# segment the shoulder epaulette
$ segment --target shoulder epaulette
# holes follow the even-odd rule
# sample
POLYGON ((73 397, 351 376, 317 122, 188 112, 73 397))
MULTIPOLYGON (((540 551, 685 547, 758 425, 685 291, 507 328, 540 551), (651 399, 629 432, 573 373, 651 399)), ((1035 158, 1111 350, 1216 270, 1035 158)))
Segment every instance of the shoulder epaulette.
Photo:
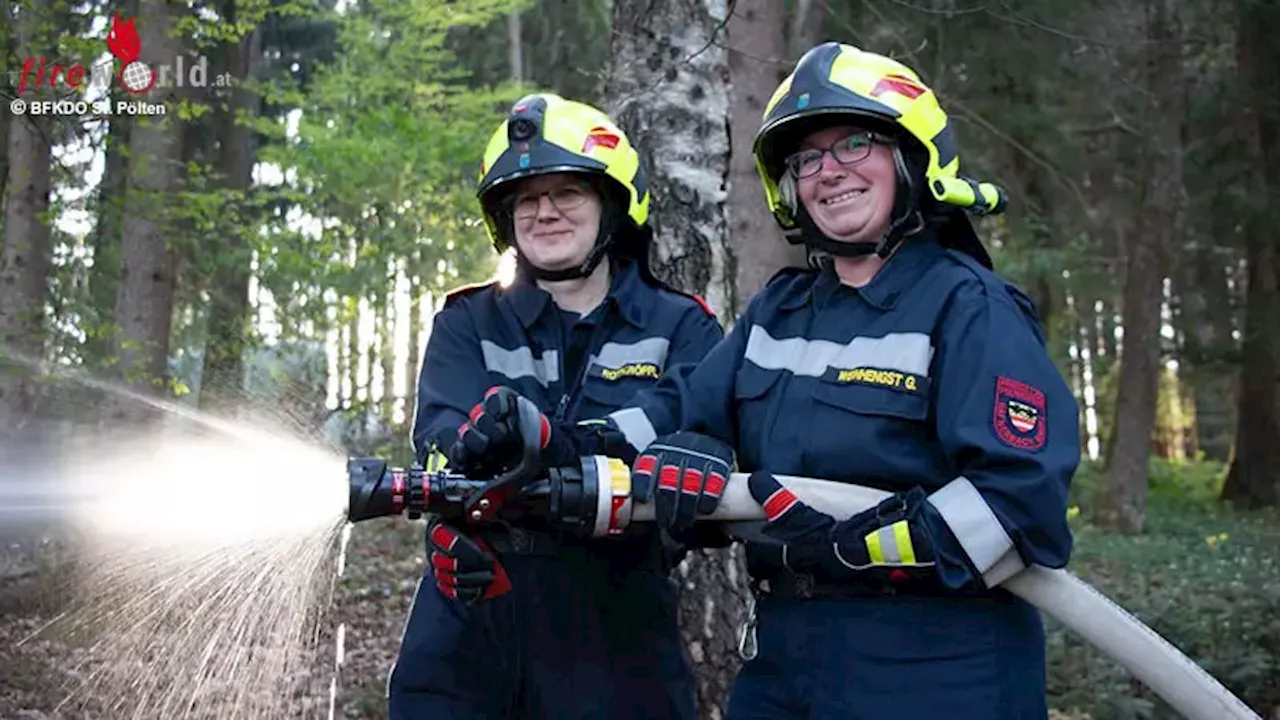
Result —
POLYGON ((711 318, 719 322, 717 315, 709 304, 701 295, 684 291, 674 287, 668 283, 664 282, 653 277, 650 283, 661 289, 692 300, 711 318))
POLYGON ((479 283, 461 286, 450 291, 446 294, 443 307, 448 308, 459 300, 481 291, 495 286, 499 283, 493 282, 479 283))
POLYGON ((767 285, 781 279, 800 276, 810 274, 816 272, 813 268, 808 267, 786 266, 781 268, 773 274, 765 284, 767 285))
POLYGON ((716 314, 712 308, 700 294, 680 292, 680 294, 690 298, 702 308, 711 319, 719 321, 716 314))

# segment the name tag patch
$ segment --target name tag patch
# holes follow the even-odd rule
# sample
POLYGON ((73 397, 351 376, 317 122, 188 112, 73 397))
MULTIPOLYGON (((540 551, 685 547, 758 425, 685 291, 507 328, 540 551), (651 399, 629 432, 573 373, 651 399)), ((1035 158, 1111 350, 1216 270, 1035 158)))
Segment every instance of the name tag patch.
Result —
POLYGON ((660 370, 657 364, 648 362, 626 364, 616 368, 608 368, 598 365, 593 368, 592 375, 610 382, 614 382, 629 378, 642 378, 656 380, 660 377, 660 370))
POLYGON ((858 384, 882 387, 912 394, 924 392, 927 388, 928 378, 913 373, 870 367, 857 367, 847 369, 829 368, 823 377, 823 381, 838 384, 858 384))

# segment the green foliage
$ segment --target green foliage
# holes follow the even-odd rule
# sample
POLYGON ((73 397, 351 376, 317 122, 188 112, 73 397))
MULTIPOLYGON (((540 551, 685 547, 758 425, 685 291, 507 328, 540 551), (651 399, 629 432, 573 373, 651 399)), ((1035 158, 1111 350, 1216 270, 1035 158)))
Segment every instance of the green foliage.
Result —
MULTIPOLYGON (((1070 567, 1186 653, 1261 713, 1280 705, 1280 688, 1273 680, 1280 672, 1280 528, 1277 513, 1238 513, 1213 501, 1226 470, 1220 463, 1177 463, 1154 459, 1152 464, 1146 533, 1136 536, 1110 535, 1087 523, 1083 513, 1072 512, 1077 544, 1070 567)), ((1085 710, 1096 720, 1179 717, 1112 662, 1052 621, 1048 622, 1051 705, 1085 710)), ((1073 490, 1078 496, 1087 496, 1100 480, 1095 468, 1083 467, 1073 490)))
POLYGON ((276 196, 292 209, 277 211, 258 241, 259 279, 276 296, 285 322, 312 321, 317 328, 329 327, 324 297, 381 297, 390 290, 396 266, 437 290, 491 276, 495 258, 482 230, 475 224, 474 184, 482 150, 499 117, 494 110, 514 99, 515 90, 470 88, 458 80, 463 74, 444 42, 451 27, 485 24, 506 5, 495 0, 475 0, 447 5, 422 0, 402 4, 381 0, 334 17, 340 48, 333 62, 317 66, 306 93, 293 96, 302 111, 296 134, 264 149, 260 158, 289 169, 289 177, 276 196), (299 222, 309 219, 311 227, 299 227, 299 222))
MULTIPOLYGON (((524 82, 528 88, 548 89, 574 99, 596 105, 604 103, 604 68, 608 66, 610 43, 614 33, 611 24, 611 3, 606 0, 513 0, 509 5, 519 8, 524 82)), ((504 13, 483 26, 452 28, 447 42, 467 71, 469 84, 476 86, 495 86, 511 79, 509 13, 504 13)))
MULTIPOLYGON (((1223 462, 1200 460, 1172 460, 1153 456, 1149 461, 1148 474, 1148 499, 1164 503, 1155 510, 1179 504, 1189 504, 1197 508, 1216 501, 1229 467, 1223 462)), ((1105 469, 1101 463, 1085 461, 1081 464, 1072 482, 1070 501, 1074 507, 1087 507, 1094 504, 1105 483, 1105 469)))

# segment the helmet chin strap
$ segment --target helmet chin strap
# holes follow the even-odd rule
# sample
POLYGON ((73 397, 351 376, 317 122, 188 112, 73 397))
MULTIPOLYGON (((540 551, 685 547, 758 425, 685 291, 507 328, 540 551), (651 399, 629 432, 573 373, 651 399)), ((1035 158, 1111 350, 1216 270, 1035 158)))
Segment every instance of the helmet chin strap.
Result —
POLYGON ((517 266, 537 280, 553 282, 585 278, 590 276, 605 258, 607 254, 608 242, 597 242, 580 265, 565 268, 552 270, 537 267, 528 261, 524 256, 517 253, 517 266))
POLYGON ((538 280, 553 282, 585 278, 590 276, 607 256, 608 252, 614 241, 619 222, 611 204, 607 200, 602 208, 596 242, 586 256, 581 264, 567 268, 555 269, 547 269, 538 267, 529 262, 517 249, 517 268, 538 280))
POLYGON ((913 181, 900 148, 894 147, 893 154, 897 180, 894 207, 891 222, 879 239, 875 241, 846 242, 833 239, 820 230, 803 204, 799 202, 796 214, 797 227, 784 234, 793 245, 802 243, 811 248, 839 257, 858 257, 874 254, 883 259, 887 259, 906 238, 919 232, 924 228, 924 220, 917 206, 918 189, 913 181))

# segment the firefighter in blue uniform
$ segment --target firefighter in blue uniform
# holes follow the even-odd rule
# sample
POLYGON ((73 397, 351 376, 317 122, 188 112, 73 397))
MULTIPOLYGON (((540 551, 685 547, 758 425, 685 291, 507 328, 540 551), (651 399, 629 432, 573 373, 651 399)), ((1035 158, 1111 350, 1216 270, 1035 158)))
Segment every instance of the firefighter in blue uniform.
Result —
MULTIPOLYGON (((715 508, 735 456, 768 520, 746 547, 755 600, 742 647, 747 657, 730 696, 728 719, 913 720, 951 716, 988 720, 1045 719, 1045 633, 1035 608, 995 586, 1027 564, 1063 567, 1073 546, 1066 518, 1068 487, 1079 460, 1078 407, 1048 354, 1030 300, 997 275, 965 212, 1000 212, 1006 203, 999 188, 959 176, 959 153, 950 125, 932 90, 905 64, 846 45, 826 42, 807 52, 769 101, 753 150, 768 204, 789 240, 809 247, 815 267, 781 271, 751 302, 730 333, 698 366, 674 371, 629 407, 610 413, 610 423, 630 440, 635 494, 655 495, 658 523, 676 533, 715 508), (813 477, 877 487, 893 493, 887 501, 851 518, 832 518, 804 504, 777 482, 775 474, 813 477)), ((576 428, 554 430, 574 443, 576 428)))
MULTIPOLYGON (((478 188, 485 224, 499 252, 515 247, 518 273, 509 288, 493 284, 453 292, 435 319, 420 378, 413 438, 419 461, 432 470, 447 459, 452 470, 489 478, 497 471, 484 452, 467 451, 504 443, 500 429, 485 421, 483 407, 519 400, 558 423, 601 416, 623 405, 640 389, 651 386, 668 366, 700 360, 724 334, 710 309, 698 298, 677 293, 658 282, 648 270, 648 194, 636 150, 608 116, 592 107, 546 93, 520 99, 488 142, 478 188)), ((655 527, 621 537, 582 541, 552 525, 485 523, 454 528, 435 518, 428 522, 428 568, 417 591, 387 691, 392 720, 466 720, 510 718, 694 720, 693 679, 678 635, 676 587, 668 575, 680 547, 662 541, 655 527)))

